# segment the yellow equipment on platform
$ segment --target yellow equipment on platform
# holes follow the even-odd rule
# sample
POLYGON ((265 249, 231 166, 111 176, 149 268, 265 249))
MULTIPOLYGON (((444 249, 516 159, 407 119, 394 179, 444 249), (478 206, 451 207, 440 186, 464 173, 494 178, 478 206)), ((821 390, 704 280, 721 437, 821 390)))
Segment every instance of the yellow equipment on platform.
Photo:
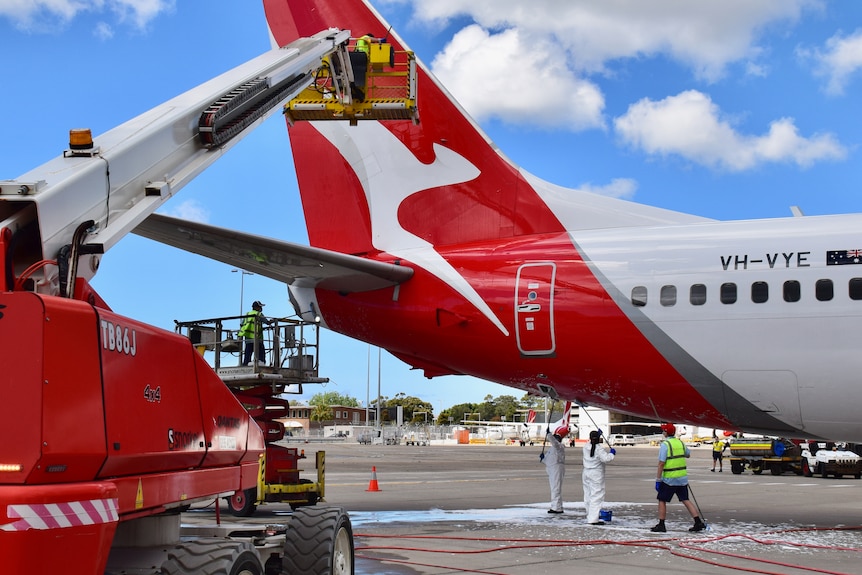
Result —
POLYGON ((410 120, 415 124, 420 123, 416 98, 416 64, 414 52, 408 51, 395 51, 392 45, 383 40, 369 42, 363 39, 358 50, 355 42, 351 50, 334 52, 316 72, 313 83, 285 105, 284 112, 291 126, 295 121, 334 120, 349 120, 352 126, 360 120, 410 120))

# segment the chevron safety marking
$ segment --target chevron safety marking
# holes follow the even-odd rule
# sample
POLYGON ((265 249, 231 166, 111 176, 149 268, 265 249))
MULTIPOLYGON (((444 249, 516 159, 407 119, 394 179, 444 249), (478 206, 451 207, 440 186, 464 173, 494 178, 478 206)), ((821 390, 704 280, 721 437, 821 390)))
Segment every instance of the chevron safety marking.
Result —
POLYGON ((7 518, 18 519, 11 523, 0 526, 0 530, 9 531, 44 530, 65 528, 114 522, 118 522, 118 498, 58 503, 8 505, 6 509, 7 518))

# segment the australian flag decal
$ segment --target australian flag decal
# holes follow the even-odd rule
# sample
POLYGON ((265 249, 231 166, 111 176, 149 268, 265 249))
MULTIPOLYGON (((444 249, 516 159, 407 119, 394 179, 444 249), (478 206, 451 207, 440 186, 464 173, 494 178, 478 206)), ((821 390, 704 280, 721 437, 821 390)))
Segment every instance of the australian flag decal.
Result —
POLYGON ((827 265, 839 265, 862 264, 862 249, 853 249, 851 250, 845 250, 827 251, 827 265))

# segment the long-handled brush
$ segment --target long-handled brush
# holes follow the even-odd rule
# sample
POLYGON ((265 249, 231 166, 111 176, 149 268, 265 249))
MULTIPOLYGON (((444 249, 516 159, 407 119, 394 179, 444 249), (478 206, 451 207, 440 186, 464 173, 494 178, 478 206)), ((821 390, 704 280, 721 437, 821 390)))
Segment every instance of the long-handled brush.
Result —
MULTIPOLYGON (((549 430, 550 421, 552 420, 553 411, 557 400, 553 399, 551 405, 550 410, 546 422, 547 430, 549 430)), ((543 438, 542 451, 540 457, 540 461, 543 461, 547 440, 548 432, 545 433, 543 438)))
POLYGON ((698 517, 699 515, 701 521, 705 526, 705 531, 710 531, 711 527, 706 520, 699 505, 693 490, 690 481, 688 485, 689 492, 698 512, 698 517))
MULTIPOLYGON (((581 401, 576 400, 575 403, 577 403, 580 409, 579 413, 585 413, 596 429, 602 436, 601 429, 592 417, 589 412, 586 408, 587 407, 585 403, 581 401)), ((604 438, 609 447, 613 447, 613 445, 610 436, 604 438)))

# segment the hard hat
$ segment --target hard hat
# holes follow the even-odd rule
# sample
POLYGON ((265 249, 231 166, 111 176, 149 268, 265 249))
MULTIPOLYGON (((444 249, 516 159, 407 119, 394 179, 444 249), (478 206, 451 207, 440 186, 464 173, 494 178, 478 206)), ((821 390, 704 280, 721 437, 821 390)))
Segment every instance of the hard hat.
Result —
POLYGON ((554 435, 556 435, 562 437, 568 435, 569 431, 569 429, 567 425, 561 425, 554 431, 554 435))
POLYGON ((252 305, 253 308, 256 309, 262 309, 262 307, 266 304, 264 304, 259 301, 254 301, 252 305))
POLYGON ((664 423, 660 426, 662 430, 662 431, 666 432, 669 436, 671 436, 675 435, 675 428, 674 424, 670 423, 664 423))

